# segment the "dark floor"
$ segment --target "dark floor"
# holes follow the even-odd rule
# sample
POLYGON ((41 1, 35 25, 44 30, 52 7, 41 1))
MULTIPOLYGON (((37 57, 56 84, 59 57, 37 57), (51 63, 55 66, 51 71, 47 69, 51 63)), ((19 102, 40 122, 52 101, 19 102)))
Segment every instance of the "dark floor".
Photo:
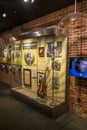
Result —
POLYGON ((7 87, 5 88, 4 86, 0 86, 0 130, 87 130, 87 119, 83 119, 69 112, 67 112, 61 116, 56 119, 51 119, 44 115, 40 113, 28 106, 14 98, 10 96, 10 91, 7 87))

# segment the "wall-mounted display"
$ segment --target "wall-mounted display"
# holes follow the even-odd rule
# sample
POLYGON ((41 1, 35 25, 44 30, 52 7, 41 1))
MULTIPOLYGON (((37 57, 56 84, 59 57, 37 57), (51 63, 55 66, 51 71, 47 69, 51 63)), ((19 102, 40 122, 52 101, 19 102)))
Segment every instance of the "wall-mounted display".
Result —
POLYGON ((54 53, 54 43, 52 42, 48 42, 47 45, 47 57, 51 57, 54 53))
POLYGON ((52 64, 52 69, 58 71, 60 71, 61 68, 61 64, 59 60, 54 60, 52 64))
POLYGON ((50 57, 54 55, 56 57, 61 57, 62 55, 62 41, 59 41, 55 42, 48 42, 47 45, 47 57, 50 57))
POLYGON ((62 55, 62 41, 57 41, 55 44, 55 56, 61 57, 62 55))
POLYGON ((14 45, 14 49, 13 47, 14 51, 12 53, 12 60, 14 61, 11 61, 15 64, 20 65, 21 63, 21 44, 19 43, 15 43, 14 45))
POLYGON ((8 44, 8 46, 7 50, 8 48, 7 53, 7 62, 11 62, 11 53, 13 49, 13 44, 11 43, 12 44, 8 44))
POLYGON ((31 70, 27 69, 23 69, 23 73, 24 85, 27 86, 31 86, 31 70))
POLYGON ((44 57, 45 55, 45 48, 43 47, 39 47, 39 57, 44 57))
POLYGON ((36 42, 31 42, 33 43, 23 43, 23 48, 22 52, 23 56, 22 63, 23 65, 27 65, 32 66, 37 64, 37 46, 36 42))
POLYGON ((37 68, 36 67, 32 67, 32 78, 37 78, 37 68))
POLYGON ((25 54, 24 57, 26 64, 30 66, 33 64, 35 58, 33 53, 31 49, 28 49, 25 54))
POLYGON ((8 53, 7 46, 6 45, 2 45, 1 48, 1 61, 4 63, 8 62, 7 61, 7 51, 8 53))

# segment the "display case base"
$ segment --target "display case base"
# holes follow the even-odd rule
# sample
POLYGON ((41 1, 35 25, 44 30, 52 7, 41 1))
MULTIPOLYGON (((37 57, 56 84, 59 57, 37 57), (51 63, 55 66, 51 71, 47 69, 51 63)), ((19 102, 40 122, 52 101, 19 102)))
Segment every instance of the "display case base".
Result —
POLYGON ((36 97, 38 96, 34 93, 27 91, 26 90, 22 88, 21 89, 15 88, 17 89, 13 88, 11 90, 11 95, 25 103, 31 107, 32 107, 42 113, 50 117, 51 118, 55 119, 56 118, 59 116, 60 116, 68 110, 67 104, 65 103, 60 103, 62 104, 56 103, 56 105, 50 105, 51 102, 52 104, 52 100, 47 99, 43 99, 39 97, 36 97))

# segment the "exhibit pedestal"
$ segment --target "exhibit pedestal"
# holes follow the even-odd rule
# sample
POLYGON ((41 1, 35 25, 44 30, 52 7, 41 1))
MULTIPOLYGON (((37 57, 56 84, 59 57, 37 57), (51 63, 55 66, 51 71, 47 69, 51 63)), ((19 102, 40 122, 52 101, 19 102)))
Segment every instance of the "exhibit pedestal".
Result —
POLYGON ((65 104, 67 103, 60 103, 62 104, 57 103, 55 106, 51 106, 50 103, 51 102, 53 102, 49 99, 45 100, 38 97, 37 99, 37 95, 34 93, 27 91, 22 88, 18 89, 20 88, 12 88, 11 91, 11 95, 15 97, 21 101, 25 103, 31 107, 48 116, 54 119, 66 112, 68 109, 67 105, 65 104))

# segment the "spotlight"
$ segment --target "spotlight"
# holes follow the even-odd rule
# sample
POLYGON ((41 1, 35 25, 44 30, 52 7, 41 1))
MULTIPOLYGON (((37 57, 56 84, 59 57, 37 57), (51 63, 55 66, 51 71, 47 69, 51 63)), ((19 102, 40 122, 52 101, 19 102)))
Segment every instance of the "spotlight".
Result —
POLYGON ((2 17, 6 17, 6 13, 4 13, 3 12, 2 17))
POLYGON ((36 0, 31 0, 31 3, 34 3, 35 1, 36 0))
POLYGON ((28 0, 23 0, 24 2, 28 2, 28 0))

